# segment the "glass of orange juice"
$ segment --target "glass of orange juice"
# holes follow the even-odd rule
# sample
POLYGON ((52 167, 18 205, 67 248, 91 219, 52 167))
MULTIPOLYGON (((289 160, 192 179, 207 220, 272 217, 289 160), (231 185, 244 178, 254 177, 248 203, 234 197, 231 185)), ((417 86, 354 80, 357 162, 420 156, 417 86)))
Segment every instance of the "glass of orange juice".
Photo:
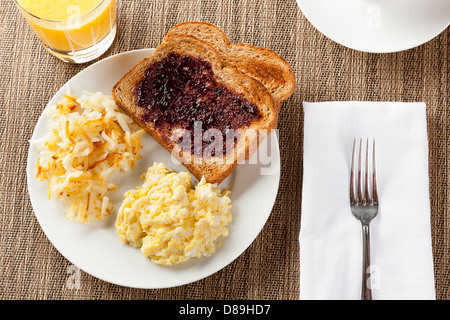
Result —
POLYGON ((102 55, 112 44, 116 35, 116 25, 117 5, 116 0, 14 0, 19 9, 47 50, 57 57, 66 62, 78 63, 82 63, 90 61, 102 55))

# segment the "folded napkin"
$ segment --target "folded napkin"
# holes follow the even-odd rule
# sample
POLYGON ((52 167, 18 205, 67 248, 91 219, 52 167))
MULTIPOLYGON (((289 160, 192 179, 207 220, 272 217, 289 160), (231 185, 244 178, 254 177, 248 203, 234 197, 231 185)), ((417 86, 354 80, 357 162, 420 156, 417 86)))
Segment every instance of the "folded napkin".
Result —
POLYGON ((376 155, 379 208, 378 214, 370 224, 371 256, 371 274, 373 299, 394 300, 418 299, 422 300, 435 299, 435 294, 430 219, 430 207, 428 179, 428 151, 426 109, 425 103, 338 102, 310 103, 304 102, 304 113, 303 190, 300 235, 300 299, 361 299, 362 253, 362 236, 360 222, 351 214, 349 200, 350 171, 353 142, 354 138, 362 138, 364 147, 366 139, 376 139, 376 155))

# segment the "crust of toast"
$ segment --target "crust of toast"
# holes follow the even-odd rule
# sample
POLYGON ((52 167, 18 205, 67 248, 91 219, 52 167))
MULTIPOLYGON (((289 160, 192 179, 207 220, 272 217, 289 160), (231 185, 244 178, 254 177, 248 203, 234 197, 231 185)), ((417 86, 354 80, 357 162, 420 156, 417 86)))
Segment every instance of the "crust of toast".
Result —
POLYGON ((260 82, 270 91, 275 100, 280 102, 289 98, 294 92, 296 83, 294 74, 288 63, 279 55, 273 51, 265 48, 261 48, 242 43, 238 44, 232 44, 222 30, 209 22, 186 22, 178 24, 171 28, 167 34, 165 40, 175 35, 187 35, 195 37, 212 45, 219 53, 220 53, 224 66, 234 66, 240 71, 260 82))
POLYGON ((235 169, 239 162, 250 157, 255 151, 262 140, 272 129, 276 128, 278 119, 278 103, 268 89, 257 80, 232 66, 225 64, 222 56, 212 45, 193 36, 177 34, 173 34, 161 43, 150 57, 144 59, 126 74, 114 87, 112 91, 113 98, 120 107, 142 127, 159 143, 173 155, 199 180, 204 176, 207 182, 214 183, 220 183, 235 169), (223 84, 236 93, 242 95, 248 100, 254 103, 263 115, 261 119, 253 121, 249 127, 241 128, 237 141, 232 153, 228 153, 222 157, 201 157, 182 150, 178 148, 172 137, 156 129, 152 123, 143 120, 143 109, 136 104, 135 88, 142 78, 150 65, 160 60, 171 52, 175 52, 182 55, 190 55, 205 60, 210 63, 217 81, 223 84))

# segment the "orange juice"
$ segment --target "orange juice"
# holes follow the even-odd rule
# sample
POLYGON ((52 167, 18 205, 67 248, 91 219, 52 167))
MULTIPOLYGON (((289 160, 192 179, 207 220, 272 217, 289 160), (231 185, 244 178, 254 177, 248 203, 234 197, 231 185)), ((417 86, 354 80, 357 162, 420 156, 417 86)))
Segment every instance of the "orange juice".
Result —
POLYGON ((116 14, 116 0, 17 0, 17 1, 22 12, 39 38, 48 49, 54 53, 69 53, 76 54, 76 52, 96 45, 114 29, 115 36, 116 14))

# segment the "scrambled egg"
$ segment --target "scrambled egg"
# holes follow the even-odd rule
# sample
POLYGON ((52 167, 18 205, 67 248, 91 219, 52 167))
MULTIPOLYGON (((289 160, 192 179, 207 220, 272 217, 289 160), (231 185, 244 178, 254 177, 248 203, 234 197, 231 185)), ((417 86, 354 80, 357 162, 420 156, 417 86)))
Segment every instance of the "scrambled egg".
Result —
POLYGON ((118 171, 127 171, 133 169, 136 160, 140 159, 139 152, 141 148, 140 137, 145 132, 136 125, 128 116, 120 112, 112 97, 97 92, 79 97, 66 95, 64 99, 47 110, 50 117, 50 131, 42 140, 32 141, 40 152, 37 167, 37 179, 49 181, 48 198, 54 196, 65 205, 67 217, 72 220, 83 223, 98 219, 102 219, 111 214, 112 206, 107 195, 108 191, 117 187, 108 181, 111 175, 118 171))
POLYGON ((194 257, 211 256, 215 251, 217 238, 228 236, 227 224, 232 221, 231 210, 231 202, 228 191, 221 192, 217 185, 206 183, 204 177, 195 188, 191 187, 191 175, 187 172, 176 173, 170 170, 162 163, 155 163, 141 178, 145 179, 143 185, 125 193, 125 199, 118 213, 116 224, 116 229, 121 241, 141 250, 144 255, 148 257, 156 264, 171 265, 182 262, 194 257))

